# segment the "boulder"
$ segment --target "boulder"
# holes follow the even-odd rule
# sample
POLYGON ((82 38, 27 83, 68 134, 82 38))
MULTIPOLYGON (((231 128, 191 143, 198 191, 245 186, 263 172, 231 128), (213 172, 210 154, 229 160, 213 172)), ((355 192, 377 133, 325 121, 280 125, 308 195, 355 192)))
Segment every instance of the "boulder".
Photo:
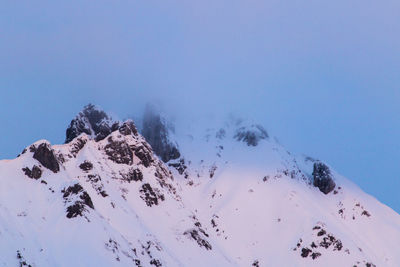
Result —
POLYGON ((315 164, 314 162, 313 172, 313 176, 314 180, 313 184, 314 186, 319 188, 319 190, 325 194, 332 192, 336 185, 334 181, 330 170, 328 166, 321 162, 316 162, 315 164))

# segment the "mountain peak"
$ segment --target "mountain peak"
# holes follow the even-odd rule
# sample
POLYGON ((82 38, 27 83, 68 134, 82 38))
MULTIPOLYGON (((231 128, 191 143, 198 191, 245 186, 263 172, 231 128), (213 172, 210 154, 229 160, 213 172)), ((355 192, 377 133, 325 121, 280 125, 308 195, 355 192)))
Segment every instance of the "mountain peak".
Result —
POLYGON ((110 116, 99 107, 92 104, 87 104, 83 109, 71 122, 69 126, 66 131, 66 138, 65 143, 69 143, 83 132, 95 140, 98 141, 102 140, 119 127, 119 122, 112 119, 112 117, 110 116))
POLYGON ((67 144, 53 146, 43 139, 26 148, 17 159, 0 161, 0 207, 0 230, 1 266, 27 265, 38 266, 255 266, 379 266, 399 266, 400 258, 398 251, 400 216, 362 191, 328 165, 305 156, 295 156, 268 136, 267 130, 249 120, 191 122, 190 128, 178 123, 176 129, 158 112, 150 107, 146 112, 141 136, 132 120, 116 122, 102 110, 89 104, 75 117, 67 131, 67 144), (179 152, 178 158, 169 159, 174 148, 179 152))

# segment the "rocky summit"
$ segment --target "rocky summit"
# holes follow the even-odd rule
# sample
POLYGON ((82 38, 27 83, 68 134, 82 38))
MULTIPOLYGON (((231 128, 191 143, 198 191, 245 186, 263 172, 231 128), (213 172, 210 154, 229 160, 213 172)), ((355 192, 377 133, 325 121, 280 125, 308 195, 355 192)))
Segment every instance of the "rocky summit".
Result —
POLYGON ((66 131, 66 138, 65 143, 68 143, 81 134, 84 133, 91 137, 97 141, 101 140, 108 136, 111 132, 118 128, 118 122, 113 120, 112 118, 99 108, 89 103, 71 122, 69 126, 66 131))
POLYGON ((137 128, 134 121, 117 122, 98 107, 87 105, 71 122, 66 132, 66 144, 52 145, 47 140, 41 140, 27 147, 15 160, 0 160, 0 266, 274 266, 400 266, 399 242, 400 238, 400 215, 361 190, 326 163, 304 156, 295 155, 286 150, 264 127, 252 121, 240 120, 207 121, 203 124, 193 120, 193 125, 172 124, 152 108, 145 112, 142 127, 137 128))

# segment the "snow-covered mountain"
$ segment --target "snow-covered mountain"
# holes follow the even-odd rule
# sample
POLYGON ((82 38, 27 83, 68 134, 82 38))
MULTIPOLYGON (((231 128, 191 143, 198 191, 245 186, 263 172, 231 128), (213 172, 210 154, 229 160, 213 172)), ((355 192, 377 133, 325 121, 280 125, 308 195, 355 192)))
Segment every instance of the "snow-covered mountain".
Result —
POLYGON ((147 110, 139 133, 133 121, 119 122, 113 120, 100 109, 89 105, 72 122, 67 131, 66 144, 52 145, 43 139, 27 147, 15 160, 0 160, 0 266, 400 266, 400 215, 365 193, 326 164, 309 157, 292 155, 261 126, 250 121, 232 118, 215 122, 207 120, 208 129, 201 128, 204 123, 194 121, 190 124, 173 127, 165 118, 152 110, 147 110))

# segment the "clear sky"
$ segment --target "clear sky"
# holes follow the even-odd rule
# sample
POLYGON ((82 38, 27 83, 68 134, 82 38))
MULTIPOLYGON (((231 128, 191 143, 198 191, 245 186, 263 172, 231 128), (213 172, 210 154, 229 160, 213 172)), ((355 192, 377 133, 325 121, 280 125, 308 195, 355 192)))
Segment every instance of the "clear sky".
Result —
POLYGON ((321 0, 294 1, 271 0, 133 1, 85 1, 0 1, 0 124, 2 128, 0 143, 0 158, 13 158, 26 146, 39 139, 47 139, 54 143, 61 143, 64 139, 65 128, 74 115, 88 102, 95 103, 123 118, 139 112, 147 101, 159 101, 172 112, 183 114, 222 113, 234 111, 257 119, 291 151, 310 155, 325 161, 381 201, 400 212, 400 48, 400 1, 345 0, 327 1, 321 0))

